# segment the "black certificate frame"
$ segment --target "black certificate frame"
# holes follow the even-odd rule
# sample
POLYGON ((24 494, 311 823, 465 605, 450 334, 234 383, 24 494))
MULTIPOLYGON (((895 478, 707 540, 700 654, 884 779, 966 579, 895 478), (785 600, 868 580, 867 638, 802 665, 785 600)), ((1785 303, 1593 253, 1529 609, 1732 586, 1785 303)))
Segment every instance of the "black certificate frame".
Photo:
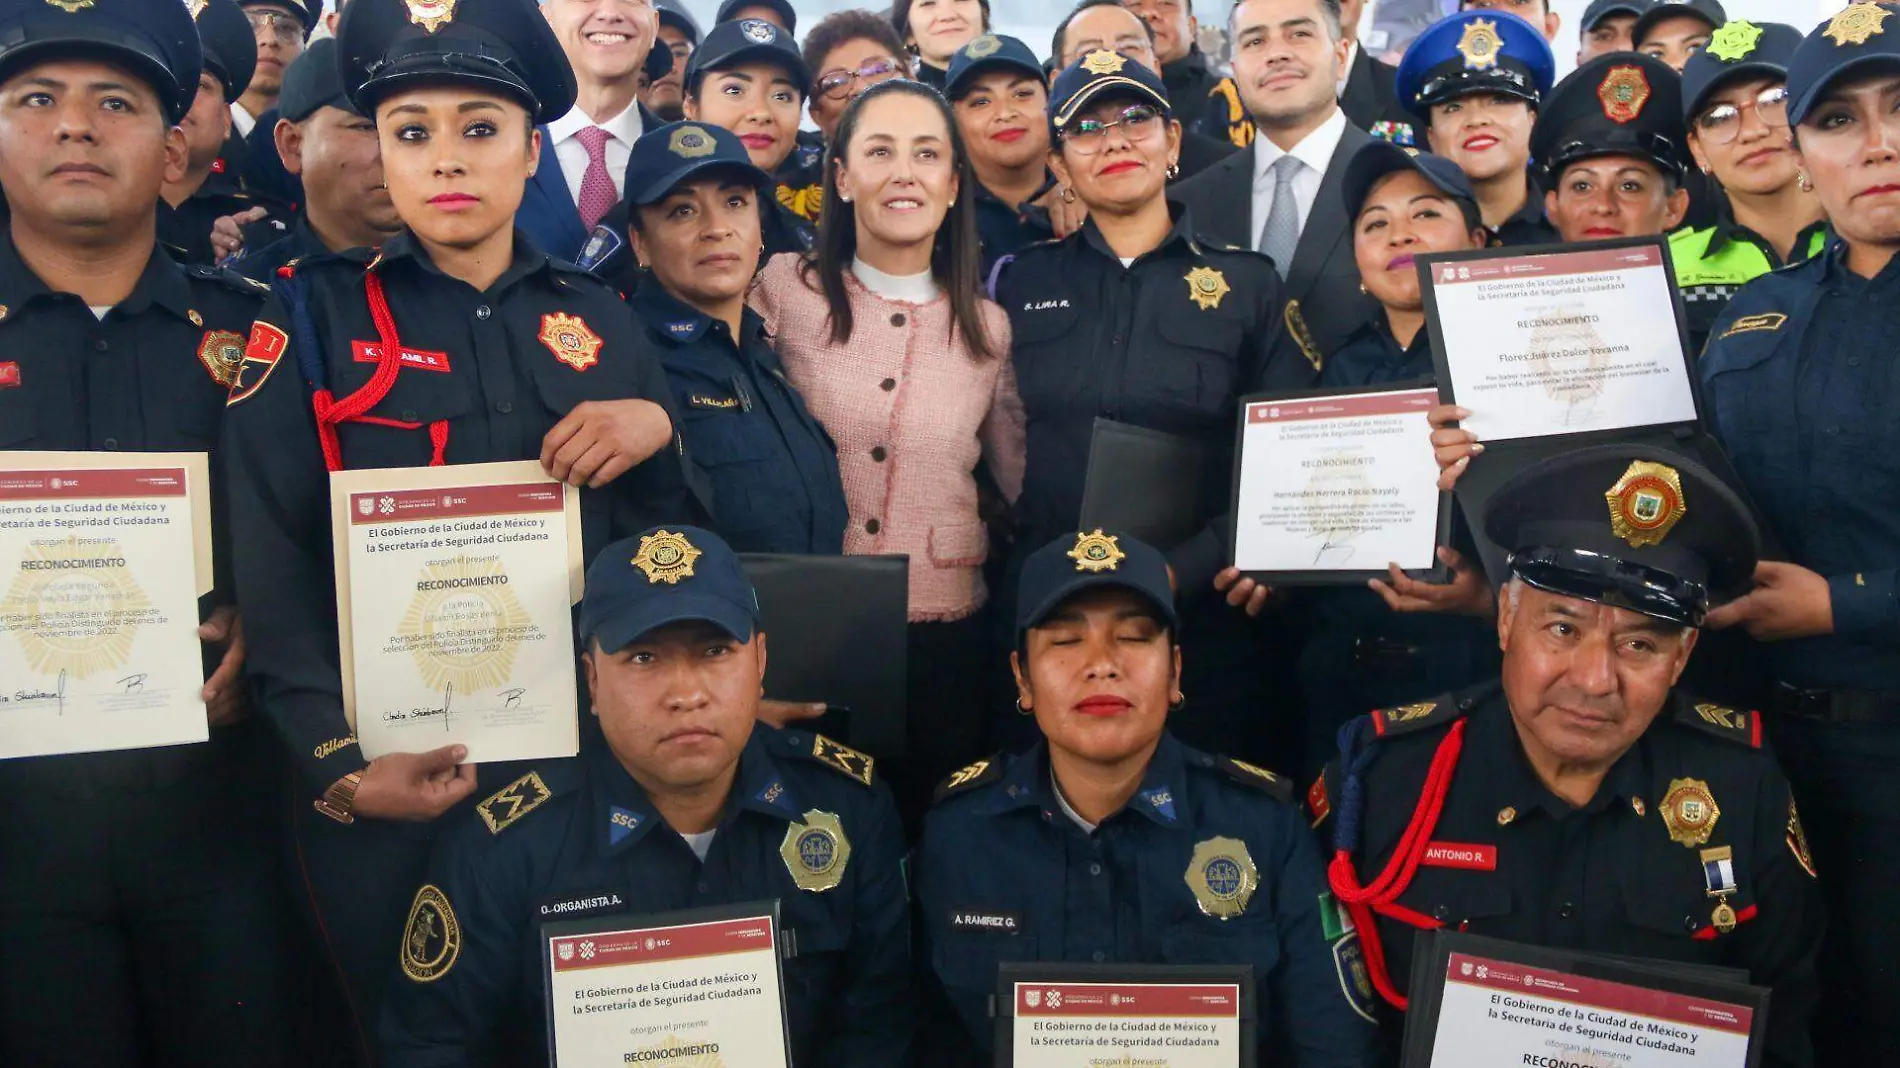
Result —
POLYGON ((1258 1030, 1256 985, 1252 965, 1175 965, 1131 963, 1004 962, 999 964, 996 990, 991 999, 991 1014, 995 1021, 994 1038, 994 1063, 997 1068, 1013 1068, 1014 990, 1018 983, 1045 984, 1112 984, 1149 985, 1232 984, 1238 987, 1239 1030, 1241 1050, 1237 1068, 1258 1068, 1258 1030))
MULTIPOLYGON (((1249 408, 1256 403, 1303 402, 1330 398, 1430 390, 1438 387, 1431 378, 1416 378, 1364 387, 1266 391, 1241 397, 1237 412, 1228 527, 1226 532, 1230 551, 1229 564, 1237 566, 1238 535, 1242 518, 1239 506, 1242 474, 1245 468, 1247 417, 1249 408)), ((1389 567, 1337 570, 1244 571, 1242 575, 1269 586, 1362 587, 1370 579, 1389 579, 1389 567)), ((1454 494, 1440 490, 1438 498, 1433 560, 1431 568, 1404 570, 1408 577, 1436 584, 1449 582, 1450 570, 1438 557, 1436 550, 1450 545, 1453 527, 1454 494)), ((1430 449, 1429 441, 1422 438, 1415 445, 1421 450, 1430 449)))
POLYGON ((727 905, 633 915, 621 913, 578 919, 543 922, 539 927, 541 971, 549 1068, 561 1068, 556 1042, 555 1009, 553 990, 553 945, 554 939, 593 934, 599 935, 629 933, 715 922, 764 919, 770 923, 774 940, 781 1027, 786 1065, 792 1064, 789 1009, 786 998, 784 961, 794 952, 787 942, 778 898, 727 905))
POLYGON ((1725 1005, 1747 1007, 1752 1013, 1745 1068, 1759 1068, 1764 1055, 1771 992, 1745 982, 1746 974, 1730 969, 1547 948, 1443 929, 1421 932, 1409 986, 1410 998, 1403 1031, 1401 1068, 1430 1068, 1451 956, 1459 953, 1596 980, 1620 983, 1668 993, 1707 999, 1725 1005))

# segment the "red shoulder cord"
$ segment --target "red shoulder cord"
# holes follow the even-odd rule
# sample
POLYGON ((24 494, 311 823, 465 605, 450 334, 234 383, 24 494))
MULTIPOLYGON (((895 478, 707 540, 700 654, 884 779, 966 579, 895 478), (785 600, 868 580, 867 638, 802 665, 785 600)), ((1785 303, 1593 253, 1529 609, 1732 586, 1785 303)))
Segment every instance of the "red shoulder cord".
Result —
MULTIPOLYGON (((345 469, 336 426, 347 421, 414 430, 422 428, 422 423, 368 416, 363 414, 384 399, 395 384, 400 368, 401 344, 379 275, 372 269, 365 273, 365 291, 372 318, 378 330, 381 352, 376 371, 368 382, 342 400, 336 400, 327 388, 319 387, 312 393, 312 402, 317 421, 318 434, 327 470, 335 472, 345 469)), ((433 453, 429 466, 444 466, 450 427, 445 419, 427 424, 433 453)))
POLYGON ((1443 926, 1443 922, 1393 903, 1409 887, 1424 856, 1441 815, 1452 778, 1461 755, 1466 719, 1456 721, 1437 749, 1413 816, 1384 871, 1368 885, 1362 885, 1349 851, 1337 850, 1327 873, 1334 895, 1345 905, 1359 934, 1373 984, 1382 997, 1401 1012, 1408 1008, 1408 999, 1399 993, 1390 980, 1383 945, 1372 913, 1376 913, 1421 929, 1433 929, 1443 926))

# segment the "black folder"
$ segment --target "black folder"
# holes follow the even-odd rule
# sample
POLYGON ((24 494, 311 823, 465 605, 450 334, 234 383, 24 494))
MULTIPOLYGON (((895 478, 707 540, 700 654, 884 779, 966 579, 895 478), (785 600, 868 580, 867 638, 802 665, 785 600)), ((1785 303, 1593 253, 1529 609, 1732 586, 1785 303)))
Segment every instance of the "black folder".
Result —
POLYGON ((1207 523, 1201 504, 1207 462, 1206 447, 1191 439, 1098 417, 1094 423, 1079 526, 1082 530, 1104 529, 1129 534, 1165 552, 1189 540, 1207 523))

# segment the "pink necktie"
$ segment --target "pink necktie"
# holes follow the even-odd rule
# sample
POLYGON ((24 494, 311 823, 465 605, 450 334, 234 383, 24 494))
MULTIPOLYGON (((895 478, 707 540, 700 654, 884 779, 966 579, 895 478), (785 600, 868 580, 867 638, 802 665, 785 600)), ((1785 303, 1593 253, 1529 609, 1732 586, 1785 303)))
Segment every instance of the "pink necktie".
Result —
POLYGON ((603 127, 591 126, 580 130, 574 135, 588 153, 588 164, 581 183, 577 205, 584 227, 591 231, 619 199, 606 164, 605 145, 610 135, 603 127))

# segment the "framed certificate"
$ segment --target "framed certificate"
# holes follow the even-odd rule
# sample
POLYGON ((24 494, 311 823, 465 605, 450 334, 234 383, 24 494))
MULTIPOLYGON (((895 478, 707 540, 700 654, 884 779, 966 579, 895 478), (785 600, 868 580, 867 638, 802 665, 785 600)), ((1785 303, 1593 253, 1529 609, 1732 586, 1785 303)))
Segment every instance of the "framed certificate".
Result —
POLYGON ((1613 438, 1638 428, 1700 426, 1700 409, 1688 358, 1686 325, 1665 238, 1654 237, 1517 249, 1494 249, 1420 256, 1418 263, 1439 388, 1445 403, 1456 403, 1473 413, 1462 425, 1487 443, 1578 434, 1613 438))
POLYGON ((1444 569, 1435 552, 1450 537, 1451 497, 1436 488, 1437 471, 1428 443, 1427 412, 1438 403, 1438 391, 1427 383, 1347 391, 1302 391, 1249 396, 1241 402, 1235 463, 1233 525, 1234 566, 1271 585, 1362 584, 1369 578, 1386 576, 1391 562, 1413 575, 1442 581, 1444 569))
POLYGON ((571 607, 580 599, 582 574, 578 490, 549 478, 534 460, 493 464, 336 472, 330 477, 344 710, 367 756, 426 751, 457 742, 466 746, 471 763, 573 756, 578 750, 576 656, 571 607))
POLYGON ((1614 1064, 1624 1068, 1756 1068, 1762 1057, 1769 994, 1731 971, 1539 948, 1455 932, 1437 931, 1422 935, 1411 979, 1411 1004, 1406 1019, 1402 1068, 1453 1065, 1463 1068, 1520 1068, 1524 1065, 1614 1064))
POLYGON ((684 911, 636 918, 627 916, 547 923, 541 927, 550 1060, 552 1068, 603 1068, 610 1065, 725 1065, 752 1068, 789 1068, 790 1054, 783 990, 778 902, 770 901, 722 908, 684 911))
POLYGON ((209 730, 201 693, 205 678, 199 629, 199 599, 214 588, 208 459, 201 453, 8 452, 0 476, 0 714, 0 758, 133 749, 207 741, 209 730))
POLYGON ((1167 1068, 1253 1068, 1257 1061, 1257 1027, 1252 966, 1091 965, 1051 963, 1003 963, 994 1002, 996 1018, 995 1062, 998 1068, 1094 1068, 1105 1065, 1163 1065, 1167 1068))

